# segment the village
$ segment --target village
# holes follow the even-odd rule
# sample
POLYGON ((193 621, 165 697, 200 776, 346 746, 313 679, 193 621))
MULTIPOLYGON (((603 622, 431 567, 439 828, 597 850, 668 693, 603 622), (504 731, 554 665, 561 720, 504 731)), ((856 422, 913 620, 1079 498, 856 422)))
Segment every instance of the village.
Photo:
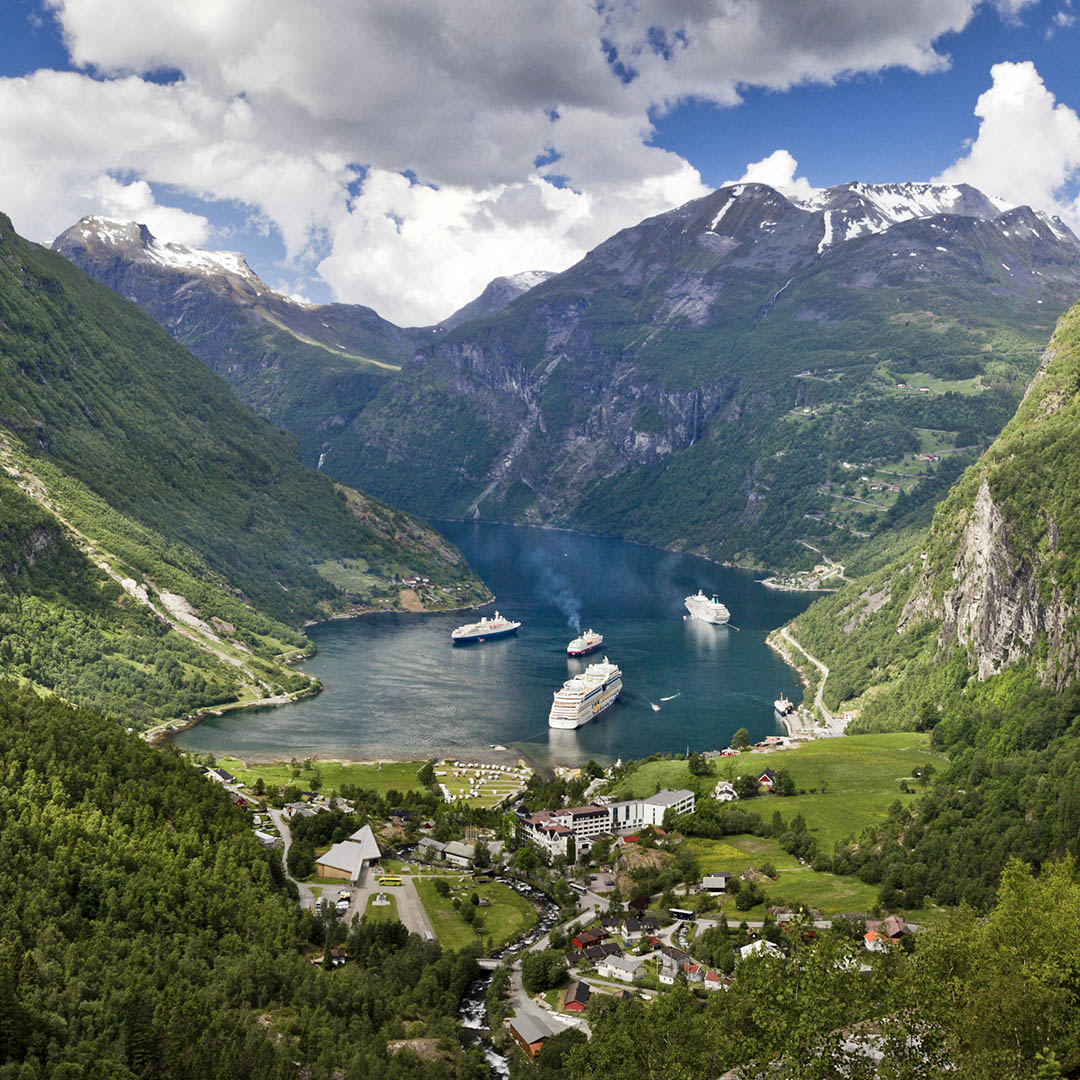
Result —
POLYGON ((787 852, 777 840, 748 835, 708 839, 706 823, 726 806, 754 807, 754 814, 829 800, 827 779, 811 791, 796 785, 803 776, 781 764, 800 752, 801 740, 771 735, 757 744, 599 768, 561 770, 545 781, 526 766, 451 759, 419 764, 414 791, 388 790, 374 802, 371 792, 281 789, 276 793, 219 765, 199 765, 207 779, 222 784, 251 816, 253 835, 279 856, 305 910, 327 922, 327 950, 311 962, 335 968, 349 962, 346 940, 349 927, 398 921, 409 931, 450 948, 470 948, 490 972, 505 971, 506 1014, 503 1031, 530 1058, 559 1032, 574 1028, 589 1036, 589 1015, 609 995, 634 995, 647 1002, 679 985, 703 994, 727 989, 747 960, 783 960, 800 941, 837 928, 850 941, 853 970, 870 971, 863 957, 900 945, 916 927, 900 913, 882 913, 873 888, 812 869, 807 858, 787 852), (664 777, 687 778, 693 787, 662 787, 664 777))

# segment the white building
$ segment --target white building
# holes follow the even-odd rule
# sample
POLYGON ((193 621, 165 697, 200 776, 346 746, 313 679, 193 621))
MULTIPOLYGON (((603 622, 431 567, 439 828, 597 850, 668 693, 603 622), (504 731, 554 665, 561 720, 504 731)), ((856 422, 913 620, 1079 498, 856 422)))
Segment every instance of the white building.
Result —
POLYGON ((744 961, 756 955, 775 957, 780 957, 782 953, 779 947, 763 938, 756 940, 737 950, 736 955, 739 962, 744 961))
POLYGON ((603 978, 610 978, 625 982, 632 983, 642 963, 640 959, 623 956, 611 956, 606 958, 598 965, 597 970, 598 975, 603 978))
POLYGON ((733 784, 729 781, 725 780, 720 780, 716 785, 713 796, 718 802, 727 802, 737 800, 738 796, 733 784))
POLYGON ((323 855, 316 860, 317 876, 349 881, 358 884, 367 865, 381 858, 381 853, 374 835, 369 825, 365 825, 350 836, 348 840, 335 844, 323 855))
POLYGON ((576 837, 578 852, 588 849, 597 837, 622 832, 632 832, 648 826, 661 827, 666 811, 671 808, 680 813, 694 813, 695 797, 692 791, 682 789, 677 791, 664 790, 646 798, 612 803, 608 805, 596 804, 565 809, 540 811, 520 818, 522 835, 545 848, 551 854, 566 854, 568 837, 576 837))

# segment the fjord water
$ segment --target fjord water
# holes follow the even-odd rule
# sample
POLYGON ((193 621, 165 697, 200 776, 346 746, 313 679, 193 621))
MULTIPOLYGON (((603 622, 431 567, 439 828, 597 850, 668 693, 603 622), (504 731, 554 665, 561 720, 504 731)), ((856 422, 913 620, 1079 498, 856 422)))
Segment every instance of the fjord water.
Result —
POLYGON ((322 695, 279 708, 232 712, 203 722, 174 739, 181 748, 265 759, 317 756, 358 759, 391 758, 417 759, 438 754, 490 753, 491 744, 501 744, 539 764, 561 764, 721 748, 741 726, 756 739, 780 730, 771 704, 781 690, 798 702, 801 691, 795 675, 765 643, 765 634, 805 609, 812 596, 767 590, 747 571, 727 568, 696 557, 575 533, 473 523, 440 523, 439 528, 455 543, 496 594, 498 610, 523 624, 518 635, 477 645, 453 647, 450 630, 479 617, 479 613, 373 616, 324 624, 309 631, 319 653, 304 666, 325 684, 322 695), (552 694, 569 676, 606 655, 622 668, 624 687, 618 703, 578 731, 551 731, 546 725, 552 694), (732 627, 718 627, 685 618, 684 598, 699 589, 718 595, 731 612, 732 627), (604 647, 587 658, 569 659, 564 649, 580 628, 592 627, 604 635, 604 647))

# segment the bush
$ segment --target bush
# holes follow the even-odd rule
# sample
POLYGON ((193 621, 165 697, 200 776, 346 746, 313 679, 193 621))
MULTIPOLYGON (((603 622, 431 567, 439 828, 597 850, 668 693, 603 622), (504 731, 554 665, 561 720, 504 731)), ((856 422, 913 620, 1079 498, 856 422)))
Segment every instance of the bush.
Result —
POLYGON ((529 994, 538 994, 558 986, 564 981, 566 969, 564 957, 553 950, 527 952, 522 961, 522 980, 524 988, 529 994))

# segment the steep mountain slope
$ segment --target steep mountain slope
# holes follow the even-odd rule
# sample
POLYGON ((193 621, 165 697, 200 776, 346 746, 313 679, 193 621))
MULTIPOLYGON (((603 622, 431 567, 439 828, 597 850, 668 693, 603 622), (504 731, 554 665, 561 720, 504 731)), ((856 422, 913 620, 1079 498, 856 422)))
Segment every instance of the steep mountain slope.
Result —
MULTIPOLYGON (((927 794, 904 808, 897 803, 885 824, 823 862, 838 872, 857 873, 867 882, 881 883, 883 904, 918 906, 927 898, 988 908, 1010 857, 1017 857, 1038 868, 1050 859, 1080 855, 1080 305, 1076 305, 1061 319, 1043 364, 1013 420, 939 504, 930 527, 908 551, 877 572, 814 604, 791 625, 797 640, 830 668, 824 689, 826 705, 860 710, 848 731, 894 728, 930 731, 933 745, 950 759, 937 775, 918 778, 927 794)), ((915 778, 897 778, 901 789, 915 778)))
POLYGON ((350 425, 366 404, 418 349, 449 328, 478 315, 493 315, 550 274, 536 271, 493 280, 482 294, 436 328, 399 329, 368 307, 345 304, 309 305, 278 294, 257 277, 240 253, 202 250, 159 241, 144 225, 87 216, 58 237, 51 246, 91 276, 142 307, 178 341, 220 374, 254 410, 298 437, 303 461, 317 466, 333 433, 350 425))
POLYGON ((2 490, 6 523, 0 546, 4 590, 0 598, 4 669, 88 704, 139 720, 235 698, 255 698, 307 687, 307 678, 282 668, 273 658, 306 645, 295 624, 350 608, 399 606, 397 578, 418 573, 444 585, 443 607, 487 596, 454 548, 421 523, 300 466, 294 439, 257 417, 233 397, 226 385, 135 307, 89 279, 65 259, 20 239, 0 216, 0 462, 9 478, 2 490), (138 697, 155 672, 179 693, 138 697))
POLYGON ((145 226, 87 217, 58 237, 52 246, 93 277, 141 306, 179 341, 230 383, 243 400, 273 422, 300 437, 303 459, 314 465, 319 455, 317 431, 346 423, 429 334, 399 329, 361 305, 304 305, 274 292, 252 272, 239 253, 203 251, 157 241, 145 226))
POLYGON ((1009 681, 1022 680, 1058 690, 1080 678, 1080 307, 1076 305, 1061 319, 1042 365, 1013 419, 976 464, 969 468, 936 509, 932 525, 905 554, 880 571, 813 605, 792 626, 799 640, 831 667, 824 698, 835 707, 852 700, 864 706, 862 726, 898 726, 919 717, 931 723, 944 697, 1008 671, 1009 681))
POLYGON ((623 231, 492 318, 460 326, 422 351, 332 443, 340 478, 365 477, 372 489, 431 513, 570 524, 751 563, 793 564, 800 559, 797 538, 824 539, 832 551, 850 550, 876 531, 901 492, 905 497, 890 526, 916 511, 934 485, 918 489, 943 463, 915 459, 920 452, 944 459, 989 441, 1011 415, 1058 315, 1080 292, 1080 243, 1062 224, 1021 208, 1004 211, 970 187, 846 185, 821 193, 812 205, 799 205, 763 185, 736 185, 623 231))

